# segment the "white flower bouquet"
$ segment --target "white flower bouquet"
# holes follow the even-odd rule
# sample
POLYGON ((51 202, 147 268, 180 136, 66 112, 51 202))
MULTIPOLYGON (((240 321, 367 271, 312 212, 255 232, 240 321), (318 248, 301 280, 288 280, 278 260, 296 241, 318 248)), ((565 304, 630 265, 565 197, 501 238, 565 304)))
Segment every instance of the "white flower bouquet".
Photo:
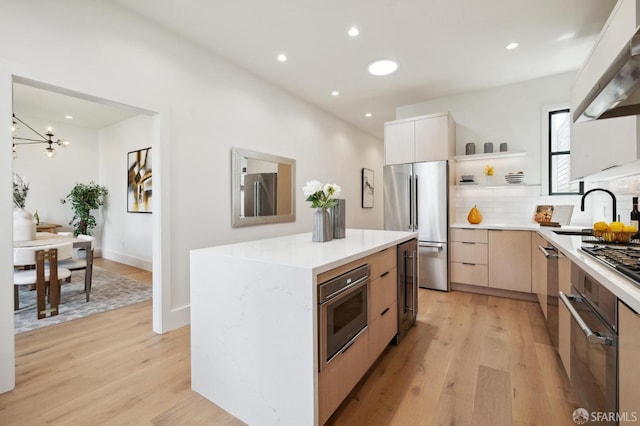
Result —
POLYGON ((333 207, 337 203, 334 198, 339 195, 341 191, 341 187, 336 184, 323 184, 316 180, 311 180, 304 185, 303 191, 307 201, 311 202, 311 208, 323 208, 327 209, 333 207))

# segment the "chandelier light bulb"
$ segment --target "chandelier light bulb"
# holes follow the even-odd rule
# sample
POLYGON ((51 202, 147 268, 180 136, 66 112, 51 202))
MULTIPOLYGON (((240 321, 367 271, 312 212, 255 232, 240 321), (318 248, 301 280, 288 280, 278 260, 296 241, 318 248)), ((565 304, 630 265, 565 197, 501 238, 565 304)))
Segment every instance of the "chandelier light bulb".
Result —
POLYGON ((13 159, 17 159, 17 155, 16 146, 17 145, 13 144, 13 159))
POLYGON ((49 126, 44 130, 44 134, 47 136, 51 137, 55 135, 55 129, 53 127, 49 126))
POLYGON ((69 140, 65 139, 60 139, 62 140, 58 140, 58 145, 62 146, 64 148, 68 147, 71 143, 69 140))
POLYGON ((45 156, 48 158, 53 158, 56 156, 56 152, 55 149, 50 146, 45 149, 45 156))
POLYGON ((19 127, 18 128, 18 123, 14 120, 13 120, 11 128, 12 134, 15 134, 17 131, 19 127))

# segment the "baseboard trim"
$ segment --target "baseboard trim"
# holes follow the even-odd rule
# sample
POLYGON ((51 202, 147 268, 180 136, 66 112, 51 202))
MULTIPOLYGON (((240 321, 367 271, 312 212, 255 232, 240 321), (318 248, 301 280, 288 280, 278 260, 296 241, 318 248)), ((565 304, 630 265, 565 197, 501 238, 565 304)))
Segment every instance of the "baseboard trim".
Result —
POLYGON ((535 294, 499 289, 488 287, 478 286, 451 282, 451 290, 455 290, 491 296, 502 297, 534 302, 538 302, 537 298, 535 294))
POLYGON ((145 259, 139 258, 121 253, 113 251, 107 250, 101 250, 96 254, 103 258, 139 268, 148 271, 152 271, 152 261, 145 259))

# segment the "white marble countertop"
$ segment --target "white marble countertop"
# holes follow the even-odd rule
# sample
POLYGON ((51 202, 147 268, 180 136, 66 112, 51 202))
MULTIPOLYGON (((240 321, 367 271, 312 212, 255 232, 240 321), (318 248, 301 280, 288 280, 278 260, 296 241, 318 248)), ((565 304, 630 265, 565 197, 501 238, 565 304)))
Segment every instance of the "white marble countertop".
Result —
POLYGON ((193 251, 249 260, 309 269, 315 274, 321 273, 384 249, 417 237, 417 233, 410 232, 375 230, 346 229, 346 238, 334 240, 322 243, 318 242, 312 242, 312 233, 306 233, 238 243, 199 249, 193 251))

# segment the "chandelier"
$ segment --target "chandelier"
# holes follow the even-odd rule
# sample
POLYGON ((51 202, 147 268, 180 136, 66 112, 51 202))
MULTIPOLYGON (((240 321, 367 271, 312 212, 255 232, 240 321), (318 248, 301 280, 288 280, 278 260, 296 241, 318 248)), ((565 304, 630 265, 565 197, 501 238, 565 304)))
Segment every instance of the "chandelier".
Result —
POLYGON ((56 155, 56 151, 53 145, 56 145, 63 148, 69 146, 70 142, 65 139, 53 139, 55 135, 55 128, 49 127, 43 130, 44 135, 34 129, 14 114, 13 115, 12 129, 13 141, 13 158, 16 159, 17 157, 16 145, 20 145, 43 144, 47 145, 44 151, 45 156, 49 158, 54 158, 56 155), (27 138, 16 136, 19 126, 18 122, 23 125, 40 138, 36 139, 32 138, 27 138))

